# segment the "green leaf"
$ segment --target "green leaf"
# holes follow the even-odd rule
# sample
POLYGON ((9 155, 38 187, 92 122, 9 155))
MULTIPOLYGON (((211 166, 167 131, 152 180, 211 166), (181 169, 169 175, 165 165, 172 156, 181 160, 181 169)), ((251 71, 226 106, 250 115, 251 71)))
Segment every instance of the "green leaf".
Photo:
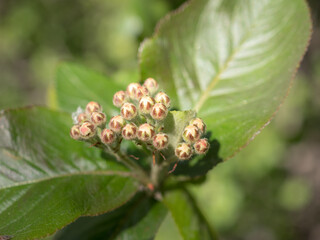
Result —
POLYGON ((215 233, 210 227, 197 207, 195 202, 189 193, 183 190, 179 190, 166 193, 163 203, 167 206, 169 212, 167 216, 159 230, 156 237, 157 240, 168 239, 196 240, 218 239, 215 233))
POLYGON ((119 110, 114 106, 112 101, 114 93, 120 90, 122 86, 114 82, 102 75, 79 65, 69 63, 65 63, 60 65, 57 71, 56 82, 55 86, 56 98, 59 108, 66 111, 70 112, 74 112, 79 106, 85 108, 86 104, 90 101, 97 101, 102 105, 104 112, 110 116, 118 114, 119 110))
POLYGON ((308 44, 310 37, 311 23, 308 9, 305 0, 198 0, 191 1, 173 14, 168 15, 159 25, 153 37, 145 42, 141 47, 140 58, 141 78, 153 77, 159 81, 161 86, 171 96, 174 107, 184 110, 193 109, 198 112, 198 116, 204 119, 207 124, 208 130, 212 132, 211 140, 216 139, 221 145, 219 156, 225 159, 230 157, 249 142, 269 121, 287 94, 293 76, 308 44))
POLYGON ((100 216, 94 217, 82 217, 75 222, 69 225, 55 235, 54 240, 75 239, 81 240, 102 239, 113 239, 142 240, 153 239, 160 225, 168 212, 166 207, 161 203, 147 197, 143 194, 138 194, 134 199, 116 210, 100 216))
POLYGON ((180 233, 178 228, 173 219, 171 214, 169 213, 164 220, 159 229, 155 238, 155 240, 164 240, 171 239, 180 240, 184 240, 180 233))
POLYGON ((118 207, 125 203, 136 193, 138 186, 137 182, 130 177, 130 173, 123 166, 112 160, 106 160, 101 157, 101 151, 81 142, 77 142, 69 137, 69 129, 72 124, 70 115, 58 112, 39 107, 4 111, 0 116, 0 235, 7 235, 14 236, 14 239, 30 239, 43 237, 54 232, 83 215, 91 215, 102 214, 118 207))
POLYGON ((195 112, 191 110, 189 111, 170 111, 167 116, 163 123, 164 127, 163 132, 167 134, 170 140, 169 143, 168 151, 165 152, 170 156, 174 156, 174 150, 178 144, 179 143, 183 141, 182 138, 182 134, 184 130, 184 129, 189 123, 192 119, 196 117, 196 112, 195 112))
POLYGON ((167 210, 165 206, 161 203, 152 201, 147 199, 140 202, 132 212, 128 213, 126 217, 126 221, 122 221, 123 225, 121 227, 119 234, 115 239, 145 240, 153 239, 165 216, 166 216, 167 210))

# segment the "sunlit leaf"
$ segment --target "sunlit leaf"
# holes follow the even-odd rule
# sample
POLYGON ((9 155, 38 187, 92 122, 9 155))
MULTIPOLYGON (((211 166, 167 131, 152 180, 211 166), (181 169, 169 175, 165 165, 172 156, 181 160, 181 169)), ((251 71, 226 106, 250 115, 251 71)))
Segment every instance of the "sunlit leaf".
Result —
POLYGON ((158 26, 153 37, 142 44, 140 51, 140 58, 141 78, 153 77, 159 81, 161 86, 170 96, 175 107, 182 110, 193 109, 206 121, 208 130, 212 132, 211 140, 217 139, 221 147, 219 154, 223 159, 230 157, 253 138, 271 118, 287 94, 292 78, 305 51, 310 37, 311 24, 308 8, 304 0, 198 0, 187 3, 176 12, 167 16, 158 26))

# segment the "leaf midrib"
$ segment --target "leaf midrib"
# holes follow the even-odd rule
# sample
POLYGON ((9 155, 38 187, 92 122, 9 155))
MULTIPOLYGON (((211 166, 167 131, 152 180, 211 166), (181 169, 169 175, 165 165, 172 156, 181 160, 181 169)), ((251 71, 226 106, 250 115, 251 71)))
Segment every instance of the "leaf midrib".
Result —
MULTIPOLYGON (((221 76, 228 68, 230 64, 235 58, 237 54, 241 49, 246 41, 249 37, 252 31, 255 27, 255 19, 253 19, 251 25, 248 29, 242 40, 240 42, 239 46, 234 49, 230 56, 226 61, 222 68, 219 71, 216 76, 213 77, 211 82, 204 92, 201 95, 199 99, 195 104, 194 109, 198 113, 205 102, 209 97, 209 95, 212 90, 217 84, 221 78, 221 76)), ((260 8, 263 9, 269 4, 267 4, 263 7, 260 8)), ((260 14, 255 15, 260 17, 260 14)))
POLYGON ((71 177, 78 176, 84 176, 88 175, 97 176, 110 176, 115 175, 113 176, 129 177, 136 178, 133 173, 129 172, 121 171, 110 171, 112 170, 105 171, 101 170, 103 171, 86 171, 82 172, 70 173, 53 176, 48 176, 48 177, 31 180, 18 182, 9 186, 0 187, 0 191, 11 188, 25 185, 34 184, 55 179, 71 177))

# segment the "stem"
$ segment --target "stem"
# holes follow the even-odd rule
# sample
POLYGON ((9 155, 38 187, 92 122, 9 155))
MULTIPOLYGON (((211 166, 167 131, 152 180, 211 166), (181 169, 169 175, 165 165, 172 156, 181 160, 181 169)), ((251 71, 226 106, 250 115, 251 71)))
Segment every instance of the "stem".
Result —
POLYGON ((170 165, 170 163, 164 161, 162 164, 154 164, 156 165, 152 166, 151 173, 151 180, 156 189, 157 188, 158 188, 160 184, 165 178, 168 174, 168 170, 170 165))
POLYGON ((148 175, 146 173, 140 166, 127 156, 117 149, 111 148, 110 146, 106 146, 109 151, 108 152, 115 156, 116 159, 120 162, 127 166, 128 168, 132 170, 138 180, 142 182, 145 186, 148 186, 151 182, 148 175))

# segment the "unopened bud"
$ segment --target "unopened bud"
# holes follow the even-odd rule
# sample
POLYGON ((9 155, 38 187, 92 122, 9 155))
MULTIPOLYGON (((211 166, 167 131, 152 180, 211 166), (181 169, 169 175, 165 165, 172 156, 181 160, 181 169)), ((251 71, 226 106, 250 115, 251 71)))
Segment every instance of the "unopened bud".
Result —
POLYGON ((89 115, 90 114, 93 112, 101 112, 102 110, 102 108, 100 104, 96 102, 92 101, 88 103, 86 107, 86 111, 89 115))
POLYGON ((167 108, 164 104, 160 103, 156 103, 153 107, 150 114, 153 119, 158 120, 162 120, 166 117, 168 113, 168 109, 167 108))
POLYGON ((146 87, 142 86, 139 86, 137 89, 135 97, 135 100, 140 100, 143 96, 147 96, 149 93, 146 87))
POLYGON ((103 129, 103 131, 101 133, 100 137, 101 141, 105 144, 110 144, 114 142, 115 138, 115 134, 112 130, 108 129, 103 129))
POLYGON ((153 145, 156 149, 160 150, 165 148, 167 147, 169 142, 169 138, 167 134, 161 133, 156 134, 153 138, 153 145))
POLYGON ((206 126, 202 119, 198 118, 196 118, 190 121, 190 125, 194 125, 195 126, 200 130, 201 134, 204 134, 206 130, 206 126))
POLYGON ((184 130, 183 135, 184 142, 185 141, 189 143, 193 143, 197 141, 200 137, 200 131, 197 127, 192 125, 188 125, 184 130))
POLYGON ((139 102, 139 107, 140 111, 144 114, 149 114, 151 112, 153 105, 154 107, 155 101, 152 97, 148 96, 145 96, 141 98, 139 102))
POLYGON ((126 124, 123 128, 122 131, 122 135, 124 139, 128 140, 132 140, 132 139, 136 138, 137 130, 137 126, 133 123, 128 123, 130 124, 126 124))
POLYGON ((137 135, 140 140, 145 141, 150 141, 153 137, 155 134, 155 128, 151 125, 147 123, 140 125, 138 129, 137 135))
POLYGON ((82 138, 87 139, 88 139, 94 136, 96 132, 95 129, 95 125, 92 123, 87 121, 83 123, 82 123, 80 127, 80 134, 82 138))
POLYGON ((171 101, 169 97, 166 93, 162 92, 160 92, 155 96, 155 100, 157 103, 161 103, 163 104, 168 108, 170 108, 171 101))
POLYGON ((141 85, 137 83, 130 83, 127 87, 127 91, 126 89, 127 94, 131 99, 135 99, 136 97, 136 96, 138 89, 141 85))
POLYGON ((85 113, 80 113, 77 117, 77 123, 80 124, 84 122, 84 121, 88 121, 89 120, 87 114, 85 113))
POLYGON ((202 138, 204 139, 199 139, 193 146, 195 150, 196 153, 199 154, 205 154, 208 150, 210 147, 210 145, 208 141, 206 140, 208 139, 202 138))
POLYGON ((126 122, 125 121, 123 117, 119 115, 117 116, 115 116, 110 119, 109 126, 114 132, 119 133, 120 133, 126 122))
POLYGON ((175 150, 175 155, 181 160, 186 160, 190 158, 192 156, 193 152, 192 147, 191 148, 190 144, 184 143, 179 143, 175 150))
POLYGON ((124 119, 129 120, 133 119, 137 114, 137 109, 135 105, 131 103, 124 103, 122 106, 120 112, 121 110, 121 115, 124 119))
POLYGON ((114 106, 118 107, 120 108, 125 101, 126 99, 126 93, 123 91, 119 91, 115 93, 113 97, 113 102, 114 106))
POLYGON ((157 82, 153 78, 150 78, 146 79, 143 85, 147 88, 150 94, 155 94, 153 93, 157 92, 158 88, 159 87, 157 82))
POLYGON ((97 127, 100 127, 105 125, 106 123, 106 115, 104 113, 100 112, 92 112, 91 114, 91 118, 90 118, 92 123, 97 127))
POLYGON ((78 124, 76 125, 75 125, 71 128, 70 133, 71 138, 76 139, 74 140, 78 140, 81 139, 80 130, 80 125, 78 124))

